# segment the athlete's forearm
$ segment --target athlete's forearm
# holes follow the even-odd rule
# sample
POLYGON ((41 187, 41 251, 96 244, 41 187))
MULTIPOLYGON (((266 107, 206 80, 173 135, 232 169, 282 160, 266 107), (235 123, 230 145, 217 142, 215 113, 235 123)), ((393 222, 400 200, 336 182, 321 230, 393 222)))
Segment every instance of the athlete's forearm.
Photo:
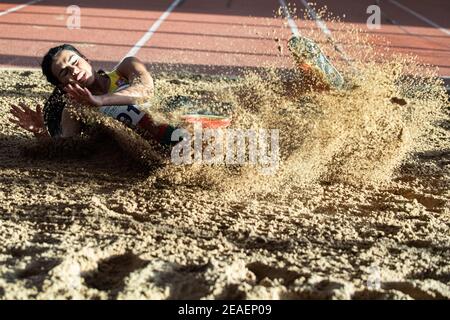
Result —
POLYGON ((136 83, 127 88, 114 93, 108 93, 100 96, 101 102, 103 106, 114 105, 122 105, 139 104, 153 96, 154 92, 153 82, 148 83, 136 83))
POLYGON ((136 104, 139 100, 144 98, 140 96, 134 96, 128 95, 121 93, 122 94, 114 93, 110 93, 112 94, 107 94, 100 96, 101 98, 101 105, 103 106, 118 105, 125 105, 136 104))

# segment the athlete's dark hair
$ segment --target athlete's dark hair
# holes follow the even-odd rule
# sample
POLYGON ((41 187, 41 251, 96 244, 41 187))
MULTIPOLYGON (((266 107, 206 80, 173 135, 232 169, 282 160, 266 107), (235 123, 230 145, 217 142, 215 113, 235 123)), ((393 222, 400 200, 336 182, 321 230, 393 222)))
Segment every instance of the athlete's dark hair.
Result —
POLYGON ((63 50, 67 50, 75 52, 78 55, 84 59, 87 60, 87 58, 79 51, 73 46, 69 44, 64 44, 59 46, 51 48, 46 54, 43 58, 41 65, 42 71, 48 81, 52 84, 56 86, 58 86, 60 83, 56 76, 53 74, 51 68, 54 57, 63 50))

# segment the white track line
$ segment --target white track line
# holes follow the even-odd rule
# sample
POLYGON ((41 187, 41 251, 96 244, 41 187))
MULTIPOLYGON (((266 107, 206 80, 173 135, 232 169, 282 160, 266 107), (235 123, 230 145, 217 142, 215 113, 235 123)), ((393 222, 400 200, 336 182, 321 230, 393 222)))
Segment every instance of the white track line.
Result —
MULTIPOLYGON (((384 16, 387 21, 393 25, 397 26, 400 29, 409 35, 414 37, 418 37, 426 40, 427 41, 437 44, 441 46, 444 45, 441 41, 436 40, 433 38, 426 35, 416 34, 412 32, 406 27, 405 27, 399 22, 394 19, 384 11, 385 12, 381 11, 381 15, 384 16)), ((376 4, 381 7, 381 0, 376 0, 376 4)), ((449 46, 445 46, 449 48, 450 48, 449 46)))
POLYGON ((308 11, 308 13, 316 23, 316 25, 323 31, 326 36, 331 37, 332 37, 332 33, 331 32, 327 27, 325 23, 318 17, 316 13, 309 5, 305 0, 301 0, 301 1, 303 5, 308 11))
POLYGON ((26 7, 34 4, 38 2, 40 2, 43 0, 32 0, 34 1, 30 1, 22 5, 17 6, 4 11, 0 12, 0 16, 4 16, 5 15, 19 10, 26 7))
POLYGON ((335 49, 349 65, 351 65, 351 61, 341 46, 337 43, 335 41, 333 37, 331 32, 326 25, 320 18, 316 13, 312 7, 304 0, 301 0, 301 1, 303 5, 308 11, 308 13, 315 22, 318 27, 319 27, 333 45, 335 49))
POLYGON ((283 10, 288 22, 288 24, 290 28, 293 35, 297 37, 300 36, 300 33, 296 24, 292 17, 284 0, 279 0, 282 10, 283 10))
POLYGON ((402 4, 394 0, 390 0, 390 2, 400 8, 430 25, 438 29, 442 32, 446 34, 446 35, 450 35, 450 31, 448 29, 444 28, 437 24, 432 21, 424 16, 416 12, 402 4))
POLYGON ((154 34, 158 28, 159 28, 162 23, 176 7, 182 0, 175 0, 168 8, 148 30, 142 37, 134 46, 124 57, 135 56, 137 53, 154 34))

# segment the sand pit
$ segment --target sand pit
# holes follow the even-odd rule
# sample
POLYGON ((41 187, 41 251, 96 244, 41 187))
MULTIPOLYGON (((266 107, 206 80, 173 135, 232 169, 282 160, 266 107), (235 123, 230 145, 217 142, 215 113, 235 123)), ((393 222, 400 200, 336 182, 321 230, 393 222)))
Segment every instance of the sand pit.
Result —
MULTIPOLYGON (((411 118, 405 122, 403 112, 391 96, 372 109, 358 103, 337 113, 330 112, 346 97, 312 94, 295 101, 303 108, 303 117, 292 115, 289 119, 304 129, 293 139, 286 135, 281 150, 284 163, 279 174, 271 178, 255 175, 251 169, 231 173, 221 168, 183 168, 148 164, 134 159, 136 149, 123 149, 128 140, 125 129, 107 130, 85 137, 61 143, 35 142, 31 136, 16 128, 7 121, 10 102, 42 103, 51 90, 38 71, 1 71, 0 170, 0 298, 5 299, 361 299, 450 299, 450 213, 449 209, 450 155, 450 114, 437 97, 435 107, 427 104, 426 113, 438 110, 443 113, 431 119, 414 106, 415 96, 408 101, 411 118), (430 121, 430 126, 422 128, 426 135, 414 135, 419 121, 430 121), (317 105, 317 98, 322 107, 320 117, 307 105, 317 105), (332 127, 337 120, 342 126, 332 127), (361 131, 361 126, 372 130, 361 131)), ((258 101, 260 124, 284 126, 282 117, 265 117, 272 102, 255 88, 251 101, 258 101)), ((189 83, 193 79, 167 76, 157 78, 157 87, 163 96, 173 83, 189 83)), ((197 86, 213 91, 224 83, 196 77, 197 86)), ((252 112, 242 99, 242 118, 235 121, 244 126, 250 123, 252 112)), ((355 96, 368 93, 367 88, 355 88, 355 96)), ((292 105, 279 105, 286 112, 293 112, 292 105)), ((244 80, 237 91, 247 86, 244 80)))
POLYGON ((223 110, 232 105, 233 128, 254 129, 278 129, 280 133, 280 163, 275 174, 268 176, 261 173, 260 167, 227 165, 175 165, 162 156, 157 149, 137 134, 113 120, 86 112, 79 114, 89 128, 82 137, 60 141, 39 141, 8 122, 10 104, 22 101, 29 105, 42 104, 52 90, 38 70, 2 70, 0 88, 0 298, 5 299, 450 299, 450 112, 445 91, 431 68, 419 65, 411 58, 382 56, 374 53, 358 31, 346 30, 342 37, 355 40, 348 53, 355 59, 352 69, 338 58, 332 46, 315 31, 302 30, 321 44, 349 81, 344 91, 313 92, 301 85, 302 75, 290 70, 261 69, 259 73, 243 73, 239 78, 163 73, 155 75, 156 96, 150 102, 152 115, 176 124, 181 113, 167 108, 187 95, 203 106, 223 110))

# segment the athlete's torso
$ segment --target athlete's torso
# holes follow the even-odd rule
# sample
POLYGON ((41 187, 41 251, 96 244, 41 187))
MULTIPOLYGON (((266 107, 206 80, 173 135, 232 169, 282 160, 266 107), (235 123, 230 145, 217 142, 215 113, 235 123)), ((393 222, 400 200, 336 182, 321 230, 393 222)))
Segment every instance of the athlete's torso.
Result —
MULTIPOLYGON (((43 111, 44 117, 44 122, 49 132, 52 137, 59 137, 62 133, 61 122, 63 110, 66 106, 60 89, 56 88, 45 104, 43 111)), ((142 119, 144 113, 137 108, 137 106, 131 105, 126 106, 104 106, 100 108, 100 112, 104 113, 105 115, 110 116, 129 125, 134 125, 142 119)), ((114 93, 127 88, 130 84, 129 80, 125 77, 119 74, 117 70, 115 69, 109 72, 101 72, 109 78, 109 82, 108 93, 114 93)))
POLYGON ((109 77, 110 82, 108 90, 108 93, 113 93, 119 91, 128 87, 129 86, 129 82, 127 78, 119 74, 117 70, 115 69, 110 72, 106 72, 105 74, 109 77))

